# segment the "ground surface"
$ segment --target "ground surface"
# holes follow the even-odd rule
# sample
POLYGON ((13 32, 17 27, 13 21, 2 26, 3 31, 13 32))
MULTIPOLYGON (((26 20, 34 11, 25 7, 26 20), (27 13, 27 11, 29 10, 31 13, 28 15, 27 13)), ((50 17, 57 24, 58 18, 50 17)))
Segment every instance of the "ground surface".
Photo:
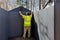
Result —
POLYGON ((25 39, 21 37, 16 37, 18 38, 11 38, 8 40, 36 40, 33 38, 25 38, 25 39))

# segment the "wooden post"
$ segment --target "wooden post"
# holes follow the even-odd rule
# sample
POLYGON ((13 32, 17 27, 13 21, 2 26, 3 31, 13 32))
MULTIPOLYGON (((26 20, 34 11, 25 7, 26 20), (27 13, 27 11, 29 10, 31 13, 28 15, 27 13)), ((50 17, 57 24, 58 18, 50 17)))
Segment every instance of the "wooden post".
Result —
POLYGON ((41 5, 43 9, 45 6, 45 0, 41 0, 41 5))
POLYGON ((26 8, 29 9, 29 0, 26 0, 26 8))
POLYGON ((39 11, 41 8, 41 0, 39 0, 39 11))

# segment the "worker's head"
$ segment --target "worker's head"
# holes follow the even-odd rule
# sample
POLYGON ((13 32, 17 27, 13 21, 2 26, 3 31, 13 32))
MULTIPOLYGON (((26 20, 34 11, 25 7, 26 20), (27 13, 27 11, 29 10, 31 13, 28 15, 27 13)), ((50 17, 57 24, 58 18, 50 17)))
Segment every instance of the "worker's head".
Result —
POLYGON ((30 12, 26 12, 26 15, 31 15, 31 13, 30 12))

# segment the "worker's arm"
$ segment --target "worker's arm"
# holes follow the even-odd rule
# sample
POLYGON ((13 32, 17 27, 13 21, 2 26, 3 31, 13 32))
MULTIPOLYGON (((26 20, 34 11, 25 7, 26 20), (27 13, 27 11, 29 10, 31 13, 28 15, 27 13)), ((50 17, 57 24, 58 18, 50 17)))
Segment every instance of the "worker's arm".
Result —
POLYGON ((21 12, 20 10, 19 12, 21 16, 24 16, 21 12))
POLYGON ((20 15, 24 18, 24 15, 20 12, 22 11, 19 11, 20 15))

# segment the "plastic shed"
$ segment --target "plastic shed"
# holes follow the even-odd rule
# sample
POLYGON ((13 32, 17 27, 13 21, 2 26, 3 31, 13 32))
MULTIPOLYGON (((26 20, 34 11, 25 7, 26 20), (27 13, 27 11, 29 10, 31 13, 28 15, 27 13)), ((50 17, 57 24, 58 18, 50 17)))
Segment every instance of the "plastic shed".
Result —
POLYGON ((8 40, 8 18, 7 15, 8 17, 7 11, 1 8, 0 9, 0 40, 8 40))
MULTIPOLYGON (((19 11, 23 11, 22 12, 25 16, 25 12, 29 11, 30 13, 31 11, 23 7, 17 7, 19 8, 14 8, 16 9, 11 10, 8 12, 9 18, 9 38, 12 38, 13 36, 13 38, 18 36, 21 37, 22 37, 23 33, 23 20, 21 16, 19 15, 19 11)), ((39 39, 37 28, 37 25, 34 19, 34 15, 32 18, 32 22, 31 26, 32 24, 31 29, 31 37, 35 38, 36 40, 40 40, 39 39)))

